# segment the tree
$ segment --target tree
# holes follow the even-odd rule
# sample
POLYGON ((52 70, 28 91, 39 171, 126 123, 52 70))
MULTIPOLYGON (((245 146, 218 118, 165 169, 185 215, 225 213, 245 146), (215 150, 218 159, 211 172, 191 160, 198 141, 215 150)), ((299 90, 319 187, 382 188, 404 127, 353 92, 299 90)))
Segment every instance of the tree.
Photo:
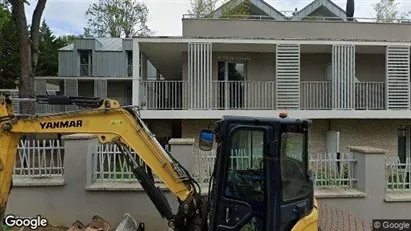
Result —
POLYGON ((13 20, 10 12, 6 5, 0 3, 0 88, 4 88, 8 89, 12 88, 16 88, 16 81, 19 75, 20 70, 19 59, 19 46, 18 35, 16 31, 16 25, 13 20))
MULTIPOLYGON (((16 81, 18 78, 20 72, 19 57, 19 38, 16 29, 16 25, 12 18, 11 12, 4 8, 0 8, 0 34, 0 88, 16 88, 16 81)), ((39 49, 40 53, 35 73, 36 76, 56 76, 58 72, 58 50, 63 47, 71 43, 74 39, 78 37, 73 35, 57 37, 53 34, 46 22, 44 19, 39 31, 39 49)))
POLYGON ((226 17, 230 18, 234 17, 238 17, 242 18, 246 16, 249 16, 251 12, 251 0, 226 0, 226 2, 221 6, 222 12, 221 17, 226 17), (240 2, 239 4, 237 3, 240 2))
POLYGON ((132 0, 98 0, 98 2, 91 4, 86 12, 86 16, 88 19, 88 27, 85 31, 100 37, 108 36, 113 37, 123 37, 130 38, 134 36, 144 35, 142 36, 150 35, 151 32, 147 25, 148 15, 149 12, 147 6, 143 3, 136 2, 132 0))
POLYGON ((191 0, 191 8, 188 12, 189 14, 194 16, 196 18, 208 18, 213 17, 213 12, 214 12, 217 0, 191 0))
MULTIPOLYGON (((20 98, 35 98, 34 79, 34 75, 37 65, 39 57, 39 32, 41 19, 47 0, 38 0, 32 16, 30 28, 28 27, 25 12, 25 4, 29 4, 27 0, 8 0, 12 7, 12 13, 15 24, 16 22, 17 31, 19 38, 19 55, 20 73, 18 81, 20 98)), ((34 102, 20 102, 20 112, 23 114, 35 114, 35 106, 34 102)))
POLYGON ((399 14, 398 5, 399 3, 394 0, 381 0, 377 3, 373 4, 373 7, 376 15, 377 21, 378 22, 392 22, 396 20, 401 20, 406 19, 406 18, 411 12, 399 14))
MULTIPOLYGON (((81 36, 69 35, 63 35, 65 36, 60 36, 59 39, 61 41, 65 44, 64 46, 72 43, 77 39, 82 36, 80 35, 81 36)), ((61 48, 60 46, 59 50, 61 48)))
POLYGON ((38 62, 35 74, 37 76, 58 76, 58 50, 62 47, 68 45, 72 41, 64 39, 67 37, 60 38, 54 35, 45 21, 43 21, 42 25, 39 32, 40 36, 39 45, 39 50, 41 51, 38 62))

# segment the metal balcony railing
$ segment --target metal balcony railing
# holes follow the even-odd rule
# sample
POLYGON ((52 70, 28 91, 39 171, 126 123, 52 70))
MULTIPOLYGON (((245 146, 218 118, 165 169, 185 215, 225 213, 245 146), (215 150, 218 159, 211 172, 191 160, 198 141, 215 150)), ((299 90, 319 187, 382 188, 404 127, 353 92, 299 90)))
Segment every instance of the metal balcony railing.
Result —
MULTIPOLYGON (((337 22, 358 23, 381 23, 404 24, 411 24, 411 18, 405 18, 381 19, 365 17, 346 17, 347 20, 343 20, 339 17, 314 16, 308 16, 300 17, 289 15, 282 19, 275 19, 275 21, 313 21, 332 22, 339 21, 337 22)), ((239 19, 243 20, 247 19, 252 20, 270 20, 274 21, 273 16, 261 15, 229 15, 231 14, 220 16, 199 17, 193 14, 183 14, 183 19, 201 19, 205 20, 222 19, 233 19, 231 20, 239 19)))
POLYGON ((80 64, 80 76, 92 76, 92 65, 90 64, 80 64))
MULTIPOLYGON (((187 81, 141 81, 141 101, 146 110, 178 110, 201 109, 228 110, 276 110, 276 90, 275 81, 212 81, 210 85, 205 84, 200 88, 187 81)), ((302 81, 300 84, 300 110, 332 110, 332 86, 330 81, 302 81)), ((354 105, 356 110, 384 110, 386 102, 385 87, 385 82, 361 82, 355 83, 354 96, 354 105)))

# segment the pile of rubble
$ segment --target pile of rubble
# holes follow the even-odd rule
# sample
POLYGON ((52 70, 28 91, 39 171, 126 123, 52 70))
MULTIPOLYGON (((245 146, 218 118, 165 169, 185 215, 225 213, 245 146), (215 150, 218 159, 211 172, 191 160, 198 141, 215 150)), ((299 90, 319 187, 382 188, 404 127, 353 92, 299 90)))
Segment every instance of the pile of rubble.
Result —
MULTIPOLYGON (((68 230, 69 231, 107 231, 114 230, 109 223, 99 216, 95 215, 92 219, 92 221, 87 225, 85 225, 81 222, 77 220, 72 225, 68 230)), ((144 231, 145 227, 144 223, 140 223, 135 220, 130 214, 126 213, 123 219, 115 229, 115 231, 144 231)))

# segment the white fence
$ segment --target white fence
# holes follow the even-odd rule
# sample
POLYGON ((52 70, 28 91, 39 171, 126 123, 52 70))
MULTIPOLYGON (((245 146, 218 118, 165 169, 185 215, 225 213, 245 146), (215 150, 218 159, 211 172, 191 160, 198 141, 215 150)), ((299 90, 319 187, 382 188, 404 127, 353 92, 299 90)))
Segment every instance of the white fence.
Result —
MULTIPOLYGON (((58 140, 22 140, 19 144, 17 158, 13 174, 14 177, 38 178, 53 177, 64 177, 64 145, 58 140)), ((351 153, 341 153, 339 157, 337 154, 312 154, 309 160, 309 167, 313 174, 316 188, 349 187, 354 187, 357 180, 354 174, 354 165, 356 161, 351 153)), ((91 157, 92 181, 117 182, 138 182, 116 145, 112 144, 105 145, 99 144, 91 157)), ((411 191, 411 158, 406 158, 402 163, 397 156, 390 156, 386 158, 386 191, 411 191)), ((216 155, 215 150, 207 152, 196 149, 194 154, 195 158, 193 169, 193 177, 201 184, 208 184, 214 167, 214 163, 216 155)), ((259 164, 262 156, 261 150, 253 150, 253 158, 250 158, 249 151, 239 149, 234 151, 233 158, 231 158, 231 166, 235 166, 236 169, 247 169, 252 165, 259 164)), ((153 172, 153 176, 156 183, 161 183, 158 177, 153 172)), ((144 164, 135 154, 136 159, 139 163, 144 164)))
POLYGON ((411 158, 407 158, 402 162, 401 162, 399 157, 393 156, 391 157, 387 157, 386 160, 386 169, 385 167, 386 175, 386 191, 407 191, 411 192, 411 185, 410 181, 411 177, 411 158))
MULTIPOLYGON (((354 165, 356 161, 353 157, 351 153, 341 153, 339 157, 337 154, 313 154, 309 160, 309 166, 313 174, 314 178, 315 187, 318 188, 343 187, 353 187, 356 180, 354 176, 354 165)), ((197 150, 195 154, 196 156, 196 161, 194 177, 198 180, 199 183, 204 184, 208 183, 213 170, 216 154, 215 150, 206 152, 206 151, 197 150)), ((235 165, 241 169, 249 167, 251 164, 253 159, 261 159, 260 155, 253 156, 252 160, 246 151, 247 150, 233 150, 234 154, 230 161, 232 166, 235 165)), ((262 153, 261 150, 256 150, 252 153, 262 153)), ((298 158, 297 156, 292 158, 298 158)), ((257 161, 253 162, 257 164, 257 161)))
POLYGON ((59 140, 21 140, 18 149, 18 154, 16 160, 16 164, 14 170, 14 176, 22 177, 39 178, 60 176, 64 176, 64 148, 59 140))
MULTIPOLYGON (((99 144, 96 149, 96 150, 92 155, 92 181, 107 181, 105 182, 121 181, 125 182, 129 181, 137 181, 137 180, 126 160, 117 145, 113 144, 99 144)), ((146 166, 142 160, 138 158, 138 157, 133 150, 129 148, 135 159, 140 165, 146 166)), ((153 173, 153 176, 156 183, 161 183, 158 177, 153 173)))
POLYGON ((335 153, 331 154, 324 154, 313 154, 310 158, 310 168, 314 176, 315 186, 318 188, 343 187, 353 187, 356 181, 354 174, 354 164, 356 163, 356 159, 354 159, 352 153, 340 153, 339 155, 335 153))

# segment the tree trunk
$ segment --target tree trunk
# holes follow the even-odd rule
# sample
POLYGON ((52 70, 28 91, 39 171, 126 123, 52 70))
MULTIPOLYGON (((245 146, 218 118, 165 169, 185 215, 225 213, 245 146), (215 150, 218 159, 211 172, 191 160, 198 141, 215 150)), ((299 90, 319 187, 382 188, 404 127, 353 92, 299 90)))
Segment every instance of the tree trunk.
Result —
POLYGON ((40 52, 39 51, 39 31, 40 27, 41 17, 45 8, 46 2, 46 0, 39 0, 33 13, 31 27, 31 40, 32 44, 31 45, 32 59, 33 69, 33 73, 36 73, 36 69, 39 57, 40 52))
MULTIPOLYGON (((24 4, 24 0, 16 0, 12 1, 13 7, 13 13, 18 30, 19 37, 20 41, 19 52, 20 50, 20 65, 19 90, 19 94, 21 98, 32 98, 35 96, 34 85, 34 75, 32 66, 31 45, 27 28, 27 23, 25 13, 24 4)), ((25 114, 35 114, 35 106, 34 102, 20 102, 20 113, 25 114)))

